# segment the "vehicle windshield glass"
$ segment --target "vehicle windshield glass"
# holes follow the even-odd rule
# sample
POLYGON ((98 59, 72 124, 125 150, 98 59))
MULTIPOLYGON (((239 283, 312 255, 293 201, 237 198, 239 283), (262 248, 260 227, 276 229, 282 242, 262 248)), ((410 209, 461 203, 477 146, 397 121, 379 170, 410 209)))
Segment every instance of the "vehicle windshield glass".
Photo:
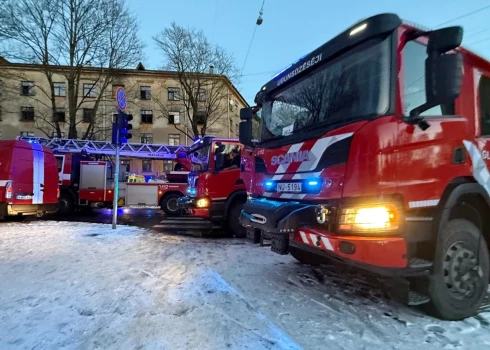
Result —
POLYGON ((195 172, 204 172, 208 170, 209 164, 209 159, 210 145, 208 145, 199 148, 191 152, 190 157, 192 164, 192 171, 195 172))
POLYGON ((284 89, 275 95, 267 97, 263 106, 262 117, 263 123, 261 141, 273 138, 290 135, 301 129, 306 129, 326 126, 343 121, 359 119, 368 116, 385 114, 389 109, 390 88, 391 36, 381 41, 373 39, 351 52, 347 52, 334 61, 320 68, 316 72, 284 89))

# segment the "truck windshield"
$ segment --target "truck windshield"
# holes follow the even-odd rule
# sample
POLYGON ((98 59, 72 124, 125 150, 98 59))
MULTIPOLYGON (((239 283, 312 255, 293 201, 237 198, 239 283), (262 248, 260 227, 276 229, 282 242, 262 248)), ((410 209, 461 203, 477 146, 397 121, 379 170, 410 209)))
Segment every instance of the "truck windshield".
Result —
POLYGON ((347 52, 335 60, 323 66, 313 73, 289 86, 274 95, 267 97, 263 106, 262 116, 263 124, 261 135, 261 142, 287 136, 300 130, 327 126, 343 121, 361 119, 370 116, 379 116, 384 114, 388 111, 390 100, 390 92, 391 40, 389 36, 385 40, 372 39, 351 52, 347 52))
POLYGON ((194 150, 191 152, 190 157, 192 164, 192 171, 197 172, 204 172, 208 170, 209 166, 209 161, 210 145, 207 145, 194 150))

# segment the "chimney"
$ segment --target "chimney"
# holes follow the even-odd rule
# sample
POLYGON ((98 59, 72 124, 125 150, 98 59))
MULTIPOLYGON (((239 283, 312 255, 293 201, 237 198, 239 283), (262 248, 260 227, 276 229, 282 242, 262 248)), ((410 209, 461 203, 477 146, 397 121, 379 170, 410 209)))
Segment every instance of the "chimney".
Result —
POLYGON ((209 72, 210 74, 214 74, 214 65, 210 65, 209 68, 209 72))

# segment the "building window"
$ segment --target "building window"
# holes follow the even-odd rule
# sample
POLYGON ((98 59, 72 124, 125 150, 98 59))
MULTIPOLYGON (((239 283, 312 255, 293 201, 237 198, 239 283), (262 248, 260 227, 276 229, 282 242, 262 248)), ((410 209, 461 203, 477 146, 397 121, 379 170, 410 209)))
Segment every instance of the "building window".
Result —
POLYGON ((149 86, 141 86, 140 89, 140 99, 143 100, 151 100, 151 87, 149 86))
POLYGON ((153 124, 153 114, 152 110, 141 110, 141 124, 153 124))
POLYGON ((142 160, 142 171, 145 172, 151 172, 152 170, 152 160, 149 160, 146 159, 142 160))
POLYGON ((232 118, 229 118, 229 127, 230 133, 233 133, 233 122, 232 118))
POLYGON ((206 112, 197 112, 195 118, 196 123, 201 125, 205 124, 206 118, 206 112))
POLYGON ((21 84, 21 95, 26 96, 33 96, 34 94, 34 82, 30 81, 22 81, 21 84))
POLYGON ((180 88, 174 87, 170 87, 166 90, 168 90, 168 100, 171 101, 176 101, 180 100, 180 88))
MULTIPOLYGON (((54 130, 53 129, 51 136, 51 138, 58 138, 58 133, 54 130)), ((60 132, 60 138, 65 138, 65 132, 60 132)))
POLYGON ((202 89, 198 89, 196 95, 197 101, 201 102, 205 102, 206 100, 206 90, 202 89))
MULTIPOLYGON (((404 115, 409 115, 410 111, 426 102, 425 77, 425 61, 427 57, 427 50, 426 46, 414 41, 409 41, 405 46, 402 51, 404 70, 404 82, 403 107, 404 115)), ((437 116, 454 114, 454 103, 446 105, 438 105, 420 114, 423 116, 437 116)))
POLYGON ((2 106, 0 106, 0 121, 2 121, 2 117, 3 111, 2 106))
POLYGON ((141 143, 146 144, 152 144, 153 142, 153 134, 151 133, 141 133, 141 143))
POLYGON ((168 173, 173 171, 174 169, 174 165, 172 160, 163 160, 163 169, 165 173, 168 173))
POLYGON ((85 83, 84 85, 83 83, 84 97, 95 98, 96 96, 96 89, 95 84, 89 83, 85 83))
POLYGON ((169 137, 169 145, 174 146, 180 145, 180 135, 178 134, 170 134, 169 137))
POLYGON ((63 97, 66 96, 66 87, 64 82, 55 82, 54 85, 54 94, 55 96, 59 96, 63 97))
POLYGON ((36 136, 34 134, 34 132, 25 131, 21 131, 20 134, 21 137, 32 137, 36 136))
POLYGON ((239 135, 239 124, 235 124, 235 131, 236 135, 239 135))
POLYGON ((83 111, 83 123, 92 123, 94 119, 94 110, 90 108, 84 108, 83 111))
POLYGON ((124 88, 124 85, 112 85, 112 98, 115 99, 116 97, 116 93, 118 88, 124 88))
POLYGON ((480 105, 481 135, 484 136, 490 136, 490 78, 488 77, 482 76, 480 81, 479 88, 480 105))
POLYGON ((35 114, 34 113, 34 107, 21 107, 21 121, 25 121, 27 122, 34 121, 35 114))
POLYGON ((169 112, 168 123, 169 124, 180 124, 180 113, 178 112, 169 112))
POLYGON ((63 108, 56 108, 53 114, 53 121, 58 122, 62 122, 62 123, 66 121, 65 109, 63 108))

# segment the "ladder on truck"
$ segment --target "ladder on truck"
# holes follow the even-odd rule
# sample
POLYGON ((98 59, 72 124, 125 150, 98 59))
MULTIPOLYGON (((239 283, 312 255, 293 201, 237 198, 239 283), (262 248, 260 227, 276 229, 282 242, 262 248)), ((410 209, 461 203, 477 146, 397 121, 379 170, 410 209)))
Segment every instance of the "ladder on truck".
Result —
MULTIPOLYGON (((46 146, 59 153, 79 153, 86 152, 87 154, 115 156, 116 148, 111 142, 105 141, 82 140, 76 139, 53 138, 29 137, 19 136, 16 140, 21 140, 46 146)), ((191 148, 187 146, 178 146, 162 144, 128 143, 120 146, 119 156, 143 158, 162 159, 176 159, 179 152, 186 152, 191 148)))

